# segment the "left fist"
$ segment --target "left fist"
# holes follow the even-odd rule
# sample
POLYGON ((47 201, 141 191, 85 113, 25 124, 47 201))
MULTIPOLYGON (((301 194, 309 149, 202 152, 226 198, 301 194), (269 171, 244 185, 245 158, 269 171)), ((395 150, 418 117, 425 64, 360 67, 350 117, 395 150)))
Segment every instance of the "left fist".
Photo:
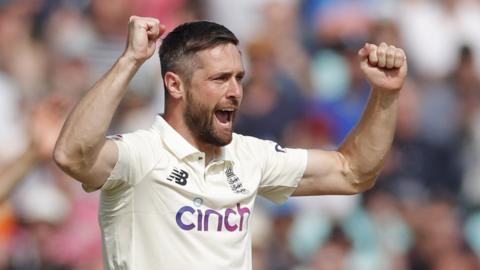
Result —
POLYGON ((403 50, 390 45, 390 46, 385 43, 381 43, 379 46, 366 43, 364 47, 360 49, 358 53, 360 60, 361 71, 362 70, 373 89, 377 89, 385 91, 399 91, 403 86, 407 72, 407 63, 405 54, 403 50))

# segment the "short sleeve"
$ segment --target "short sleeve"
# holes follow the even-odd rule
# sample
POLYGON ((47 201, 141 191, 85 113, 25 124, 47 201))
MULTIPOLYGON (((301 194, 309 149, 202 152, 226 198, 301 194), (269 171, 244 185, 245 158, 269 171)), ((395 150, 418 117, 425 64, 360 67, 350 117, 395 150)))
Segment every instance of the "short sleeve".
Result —
MULTIPOLYGON (((110 175, 104 184, 100 189, 106 191, 114 189, 118 187, 127 185, 132 186, 140 182, 153 167, 157 159, 153 144, 155 143, 155 139, 148 131, 140 130, 132 133, 110 136, 106 138, 116 143, 118 150, 118 159, 110 175)), ((83 189, 89 193, 96 190, 83 185, 83 189)))
POLYGON ((288 199, 295 190, 303 176, 307 162, 307 151, 303 149, 283 148, 278 144, 271 141, 262 141, 261 146, 264 154, 264 165, 262 169, 262 178, 259 187, 259 194, 276 203, 281 203, 288 199))

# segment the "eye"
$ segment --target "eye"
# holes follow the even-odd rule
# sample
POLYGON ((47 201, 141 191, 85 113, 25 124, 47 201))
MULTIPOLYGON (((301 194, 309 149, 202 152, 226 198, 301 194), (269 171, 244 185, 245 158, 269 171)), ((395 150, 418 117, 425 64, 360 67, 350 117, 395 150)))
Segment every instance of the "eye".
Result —
POLYGON ((242 74, 240 74, 236 76, 236 78, 237 82, 241 83, 244 77, 244 75, 242 74))
POLYGON ((215 81, 220 82, 224 82, 228 80, 229 79, 229 75, 227 74, 224 74, 217 76, 212 79, 215 81))

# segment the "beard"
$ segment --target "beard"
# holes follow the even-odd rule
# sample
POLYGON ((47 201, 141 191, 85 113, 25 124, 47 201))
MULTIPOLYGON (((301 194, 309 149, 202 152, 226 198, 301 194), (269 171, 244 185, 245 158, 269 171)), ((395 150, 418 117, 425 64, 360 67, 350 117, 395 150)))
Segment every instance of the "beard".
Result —
POLYGON ((203 104, 197 100, 194 99, 190 91, 188 90, 186 99, 187 105, 183 115, 185 122, 187 126, 195 137, 203 142, 216 146, 224 146, 228 144, 232 141, 232 131, 227 134, 223 134, 215 129, 214 122, 214 109, 209 109, 207 105, 203 104))

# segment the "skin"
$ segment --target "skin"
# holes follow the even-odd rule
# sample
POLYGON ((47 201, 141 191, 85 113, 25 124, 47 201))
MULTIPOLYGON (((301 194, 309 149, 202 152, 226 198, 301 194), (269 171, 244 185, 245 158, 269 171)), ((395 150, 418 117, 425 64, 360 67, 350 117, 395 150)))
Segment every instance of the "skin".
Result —
MULTIPOLYGON (((404 51, 383 43, 378 46, 368 43, 358 52, 361 68, 372 87, 370 98, 361 120, 337 151, 308 150, 308 162, 304 176, 294 195, 352 194, 364 191, 372 186, 382 167, 393 140, 398 103, 398 96, 406 77, 407 67, 404 51)), ((127 46, 124 53, 105 76, 96 83, 80 101, 69 116, 62 131, 54 152, 54 158, 59 166, 67 173, 89 187, 101 187, 110 174, 118 158, 118 150, 114 142, 105 139, 107 129, 131 79, 143 62, 153 55, 158 38, 162 35, 165 29, 155 18, 130 17, 127 46)), ((240 105, 243 94, 241 81, 245 72, 238 48, 232 44, 225 44, 198 52, 195 56, 195 69, 192 73, 189 83, 178 74, 167 72, 164 77, 164 83, 169 94, 166 105, 165 120, 192 145, 206 154, 206 162, 211 161, 222 146, 231 142, 233 119, 240 105), (214 112, 219 109, 233 110, 232 116, 226 123, 222 123, 214 112)))
POLYGON ((6 200, 14 189, 31 170, 33 168, 37 165, 40 160, 40 158, 34 150, 32 145, 24 152, 18 158, 6 165, 2 168, 0 168, 0 203, 6 200))
POLYGON ((192 111, 191 115, 195 122, 210 122, 205 126, 211 129, 214 136, 225 145, 231 141, 232 137, 233 121, 223 124, 215 117, 214 113, 216 109, 229 109, 234 110, 232 121, 239 107, 243 94, 243 89, 241 81, 245 73, 238 48, 232 44, 227 44, 207 50, 199 52, 196 56, 197 68, 191 77, 190 87, 178 76, 172 73, 168 72, 165 77, 165 84, 170 94, 173 98, 169 100, 165 114, 165 120, 189 141, 193 145, 207 154, 207 161, 212 159, 213 155, 218 149, 218 145, 207 142, 197 135, 199 131, 192 130, 185 118, 185 112, 192 111), (204 112, 194 109, 190 107, 204 107, 204 112))
POLYGON ((65 117, 66 109, 70 106, 68 100, 58 97, 50 97, 42 101, 34 108, 30 122, 29 128, 30 134, 30 142, 29 146, 19 157, 0 168, 0 203, 8 198, 17 185, 27 176, 30 171, 42 162, 49 160, 63 122, 65 117))
POLYGON ((293 195, 298 196, 307 195, 342 194, 355 194, 367 190, 373 186, 378 175, 382 168, 393 141, 395 130, 398 106, 398 99, 400 91, 403 86, 407 72, 407 65, 404 51, 381 42, 380 46, 366 44, 358 53, 361 69, 369 82, 372 88, 367 105, 360 121, 337 151, 309 150, 307 167, 302 180, 293 195))
POLYGON ((57 141, 54 152, 54 159, 62 170, 85 185, 91 187, 101 187, 109 176, 118 158, 118 150, 114 142, 104 139, 114 114, 121 100, 125 94, 128 84, 143 62, 154 54, 158 39, 165 30, 165 26, 159 24, 159 20, 152 18, 140 18, 132 15, 128 23, 128 34, 126 50, 113 66, 87 93, 78 103, 68 117, 57 141))

